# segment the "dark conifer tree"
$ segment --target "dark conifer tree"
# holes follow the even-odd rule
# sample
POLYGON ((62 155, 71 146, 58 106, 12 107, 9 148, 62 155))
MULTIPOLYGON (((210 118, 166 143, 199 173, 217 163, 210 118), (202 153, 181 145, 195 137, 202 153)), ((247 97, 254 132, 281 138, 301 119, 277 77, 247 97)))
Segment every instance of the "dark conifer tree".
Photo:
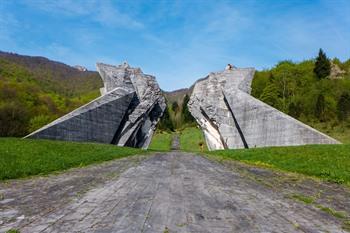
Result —
POLYGON ((318 57, 316 59, 314 70, 314 72, 318 79, 322 79, 330 75, 331 69, 331 65, 330 61, 325 54, 321 48, 319 51, 318 57))
POLYGON ((291 102, 288 107, 288 114, 296 118, 298 118, 300 116, 301 110, 301 109, 298 103, 291 102))
POLYGON ((349 93, 343 93, 340 97, 337 104, 337 112, 338 118, 340 121, 344 121, 345 120, 349 117, 350 113, 350 97, 349 93))
POLYGON ((175 100, 172 104, 172 109, 175 114, 176 114, 179 109, 179 106, 177 102, 175 100))
POLYGON ((318 119, 322 122, 326 119, 324 119, 325 105, 325 99, 323 94, 319 94, 319 95, 316 102, 315 111, 315 115, 317 118, 318 119))
POLYGON ((182 109, 182 114, 184 122, 185 123, 191 123, 195 122, 195 120, 191 113, 190 112, 187 105, 190 99, 188 95, 186 94, 184 97, 182 109))
POLYGON ((171 122, 169 111, 167 106, 166 109, 164 111, 163 115, 158 124, 158 129, 168 131, 174 131, 174 126, 172 120, 171 122))

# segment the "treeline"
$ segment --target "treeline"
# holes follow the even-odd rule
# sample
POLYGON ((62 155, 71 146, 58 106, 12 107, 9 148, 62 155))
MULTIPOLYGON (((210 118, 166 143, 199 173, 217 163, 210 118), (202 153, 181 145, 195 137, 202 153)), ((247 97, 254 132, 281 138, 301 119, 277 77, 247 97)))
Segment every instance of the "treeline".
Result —
MULTIPOLYGON (((0 136, 23 136, 93 99, 99 95, 98 89, 102 84, 97 72, 82 72, 61 63, 54 62, 44 58, 36 58, 5 53, 0 52, 0 136)), ((252 85, 252 95, 257 98, 278 109, 332 136, 345 142, 350 142, 350 59, 343 62, 336 58, 330 60, 321 49, 317 58, 300 62, 282 61, 272 68, 256 72, 252 85)), ((188 109, 189 94, 188 93, 172 99, 167 104, 167 108, 158 126, 160 130, 172 131, 197 124, 188 109)))
POLYGON ((160 130, 169 131, 174 131, 177 129, 183 129, 183 128, 196 125, 195 119, 193 117, 189 111, 187 104, 188 103, 190 98, 189 98, 188 94, 185 94, 182 100, 179 104, 176 100, 171 103, 167 102, 167 107, 159 123, 157 128, 160 130))
POLYGON ((266 103, 308 124, 334 136, 342 139, 350 126, 350 59, 342 63, 338 58, 329 59, 321 49, 316 59, 312 59, 297 63, 290 61, 282 61, 272 68, 256 72, 252 85, 252 95, 266 103))
POLYGON ((14 136, 19 137, 24 136, 57 118, 93 99, 99 95, 98 90, 101 84, 97 73, 91 72, 86 73, 77 71, 73 68, 63 64, 49 64, 56 63, 43 58, 35 58, 31 64, 28 57, 23 58, 25 59, 15 60, 21 55, 4 54, 9 57, 5 57, 3 52, 0 57, 0 136, 14 136), (51 66, 61 72, 55 72, 47 68, 51 66), (59 73, 59 78, 54 74, 59 73), (64 67, 63 71, 60 67, 64 67))

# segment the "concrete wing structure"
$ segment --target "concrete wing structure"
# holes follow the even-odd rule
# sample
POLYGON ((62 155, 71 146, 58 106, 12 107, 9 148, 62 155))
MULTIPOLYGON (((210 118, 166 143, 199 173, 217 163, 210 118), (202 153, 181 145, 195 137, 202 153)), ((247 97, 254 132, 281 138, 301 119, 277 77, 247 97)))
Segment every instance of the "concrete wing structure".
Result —
POLYGON ((147 148, 149 144, 156 126, 166 106, 164 97, 162 96, 161 91, 154 77, 142 73, 141 69, 137 68, 131 68, 127 63, 117 66, 109 65, 101 63, 97 63, 97 69, 104 83, 104 87, 100 89, 102 96, 81 107, 28 135, 27 138, 38 138, 60 140, 90 142, 110 143, 121 146, 127 146, 143 148, 147 148))
POLYGON ((251 85, 255 70, 252 68, 233 68, 220 72, 210 73, 206 78, 196 81, 195 86, 188 105, 190 111, 197 121, 204 133, 209 150, 225 149, 248 148, 274 146, 285 146, 311 144, 337 144, 339 142, 268 105, 255 98, 250 95, 251 85))

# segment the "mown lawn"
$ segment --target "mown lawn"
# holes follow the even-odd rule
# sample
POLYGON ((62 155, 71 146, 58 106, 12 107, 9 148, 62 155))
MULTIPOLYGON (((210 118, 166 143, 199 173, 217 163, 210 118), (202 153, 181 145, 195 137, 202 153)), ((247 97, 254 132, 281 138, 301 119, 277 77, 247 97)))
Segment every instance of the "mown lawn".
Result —
POLYGON ((242 161, 246 163, 258 165, 286 171, 299 173, 320 178, 326 180, 338 183, 342 183, 350 185, 350 144, 344 144, 342 145, 312 145, 302 146, 280 147, 246 149, 234 150, 223 150, 207 152, 210 155, 220 156, 221 159, 229 159, 242 161))
POLYGON ((203 143, 203 151, 207 151, 208 150, 206 146, 204 136, 201 129, 194 127, 184 128, 180 133, 180 149, 186 151, 190 151, 197 152, 201 151, 200 143, 203 143))
POLYGON ((152 139, 151 143, 148 149, 150 150, 161 151, 169 151, 171 148, 172 138, 172 134, 164 131, 156 131, 153 136, 152 139))
POLYGON ((123 147, 119 147, 112 145, 89 143, 83 143, 43 140, 37 140, 13 138, 0 138, 0 180, 19 178, 40 174, 47 174, 54 171, 64 170, 69 168, 88 165, 93 163, 105 161, 124 157, 137 154, 146 153, 139 149, 123 147))

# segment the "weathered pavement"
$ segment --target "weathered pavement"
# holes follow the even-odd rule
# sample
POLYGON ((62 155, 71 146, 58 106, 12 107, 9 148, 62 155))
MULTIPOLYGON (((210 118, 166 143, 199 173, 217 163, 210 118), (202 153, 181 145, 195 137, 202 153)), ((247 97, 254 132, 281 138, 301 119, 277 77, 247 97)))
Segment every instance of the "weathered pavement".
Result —
MULTIPOLYGON (((147 156, 136 156, 82 169, 74 169, 65 173, 46 177, 15 181, 0 184, 0 191, 3 196, 0 206, 1 215, 0 232, 12 227, 17 228, 22 232, 148 232, 152 233, 175 232, 282 232, 343 232, 341 220, 315 207, 288 197, 292 192, 312 192, 332 188, 308 179, 296 180, 289 177, 279 178, 281 176, 259 168, 249 168, 233 163, 224 165, 197 155, 180 152, 171 152, 147 156), (265 184, 270 181, 276 182, 275 186, 265 184), (286 186, 289 178, 295 182, 286 186), (253 178, 259 175, 259 179, 253 178)), ((334 185, 339 189, 326 195, 333 195, 334 205, 348 212, 350 204, 348 190, 334 185)), ((319 199, 325 198, 320 194, 319 199)))
POLYGON ((178 134, 174 134, 172 139, 171 150, 180 150, 180 139, 178 134))

